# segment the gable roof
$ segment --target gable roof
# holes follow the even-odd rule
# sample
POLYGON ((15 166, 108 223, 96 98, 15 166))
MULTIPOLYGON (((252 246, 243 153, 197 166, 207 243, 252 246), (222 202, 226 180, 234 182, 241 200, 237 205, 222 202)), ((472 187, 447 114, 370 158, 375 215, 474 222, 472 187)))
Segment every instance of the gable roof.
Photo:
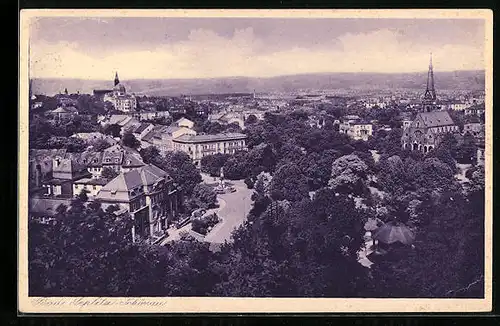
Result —
POLYGON ((145 130, 152 124, 148 123, 141 123, 138 128, 134 131, 134 133, 138 133, 139 134, 143 132, 145 130))
POLYGON ((132 196, 128 191, 141 186, 149 186, 165 178, 168 178, 168 173, 153 165, 146 165, 146 166, 123 173, 120 174, 103 187, 97 195, 96 199, 115 201, 128 201, 137 196, 132 196))
POLYGON ((122 126, 124 125, 132 119, 133 118, 127 115, 112 115, 109 119, 109 124, 116 124, 122 126))
POLYGON ((456 124, 454 122, 447 111, 435 111, 433 112, 422 112, 417 114, 416 120, 419 119, 422 121, 425 127, 430 127, 447 126, 456 124))
POLYGON ((182 122, 187 122, 191 124, 194 124, 194 122, 184 117, 181 118, 174 122, 175 125, 177 125, 182 122))
POLYGON ((71 107, 59 107, 49 112, 54 113, 78 113, 78 111, 75 107, 69 106, 71 107))

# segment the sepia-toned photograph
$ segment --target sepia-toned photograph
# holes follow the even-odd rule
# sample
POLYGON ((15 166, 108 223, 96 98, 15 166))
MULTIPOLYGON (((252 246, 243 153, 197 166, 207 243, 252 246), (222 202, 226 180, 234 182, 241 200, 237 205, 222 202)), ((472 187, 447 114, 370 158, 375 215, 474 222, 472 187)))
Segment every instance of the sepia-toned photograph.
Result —
POLYGON ((485 10, 324 10, 318 11, 142 10, 28 10, 21 13, 19 159, 19 309, 23 312, 362 312, 491 311, 492 93, 492 12, 485 10))

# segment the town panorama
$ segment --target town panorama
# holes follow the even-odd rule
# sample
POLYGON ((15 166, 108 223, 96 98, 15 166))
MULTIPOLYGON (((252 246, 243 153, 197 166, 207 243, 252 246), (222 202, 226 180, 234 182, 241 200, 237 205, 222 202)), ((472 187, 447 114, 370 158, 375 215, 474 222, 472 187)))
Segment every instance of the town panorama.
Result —
MULTIPOLYGON (((29 296, 152 297, 188 296, 229 297, 433 298, 484 298, 485 138, 485 98, 484 69, 453 69, 444 49, 454 49, 448 44, 416 37, 427 49, 411 59, 401 55, 399 70, 416 62, 415 71, 342 71, 341 56, 337 56, 339 72, 300 71, 261 77, 167 77, 178 68, 162 66, 166 77, 132 75, 131 64, 140 75, 142 63, 115 60, 103 68, 105 77, 91 83, 66 71, 62 78, 32 74, 29 83, 29 206, 28 250, 29 296)), ((116 45, 116 51, 127 51, 123 44, 141 32, 146 40, 153 31, 138 23, 139 33, 127 27, 113 38, 99 39, 100 29, 115 28, 112 21, 95 28, 72 30, 67 21, 55 37, 66 30, 77 43, 86 33, 94 33, 97 54, 116 45)), ((223 57, 233 55, 234 49, 206 46, 223 57)), ((439 33, 449 32, 451 45, 456 22, 451 19, 439 33)), ((226 36, 220 30, 200 35, 204 41, 218 33, 217 43, 226 36)), ((198 63, 211 55, 201 47, 195 58, 198 63)), ((289 42, 309 44, 305 32, 289 42)), ((259 38, 256 26, 253 36, 263 48, 268 39, 259 38)), ((207 63, 222 65, 224 60, 207 59, 207 63)), ((248 33, 240 33, 233 39, 244 40, 248 33)), ((61 63, 69 52, 61 49, 61 63)), ((248 57, 248 69, 254 65, 248 57)), ((170 24, 166 17, 161 24, 170 24)))

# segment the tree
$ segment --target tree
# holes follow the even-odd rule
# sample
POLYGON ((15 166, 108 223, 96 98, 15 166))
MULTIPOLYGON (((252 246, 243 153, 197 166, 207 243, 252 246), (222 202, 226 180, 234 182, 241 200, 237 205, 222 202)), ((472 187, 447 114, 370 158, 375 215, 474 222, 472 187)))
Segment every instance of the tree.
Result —
POLYGON ((82 189, 80 193, 77 195, 79 200, 83 202, 87 202, 88 200, 88 196, 87 194, 89 191, 85 189, 82 189))
POLYGON ((247 125, 256 123, 258 120, 256 116, 252 114, 250 114, 245 121, 245 122, 247 125))
POLYGON ((111 180, 118 176, 119 174, 118 172, 113 169, 108 167, 104 167, 102 170, 101 175, 101 177, 106 179, 111 180))
POLYGON ((333 188, 336 191, 341 193, 350 194, 361 196, 366 193, 366 189, 365 180, 367 176, 368 166, 357 156, 352 154, 343 156, 335 160, 332 165, 332 171, 329 186, 333 188))
POLYGON ((199 171, 193 163, 190 157, 186 153, 177 151, 175 152, 167 152, 164 157, 159 156, 153 164, 157 166, 169 174, 177 185, 181 186, 184 192, 187 196, 191 195, 195 186, 202 181, 202 178, 199 171))
POLYGON ((475 140, 474 136, 468 133, 466 133, 463 138, 462 142, 457 146, 457 154, 456 159, 458 163, 465 164, 471 164, 476 154, 476 149, 475 140))
POLYGON ((292 202, 271 202, 264 211, 238 230, 233 235, 234 242, 223 248, 216 264, 221 280, 214 288, 216 294, 227 296, 279 297, 346 297, 363 296, 363 290, 366 286, 366 270, 357 261, 357 251, 362 240, 360 231, 363 225, 360 214, 356 211, 353 201, 345 196, 340 199, 330 189, 331 197, 323 197, 317 202, 312 203, 308 200, 292 202))
POLYGON ((116 124, 112 124, 105 127, 104 132, 105 134, 110 135, 113 137, 120 137, 121 130, 121 126, 120 126, 116 124))
POLYGON ((139 153, 144 163, 149 164, 151 164, 159 166, 159 165, 162 160, 162 158, 159 151, 157 147, 153 146, 149 146, 140 150, 139 153))
POLYGON ((141 144, 131 132, 127 131, 123 136, 122 141, 123 145, 134 149, 137 149, 141 144))
POLYGON ((195 186, 192 193, 190 197, 186 202, 186 206, 191 210, 199 208, 207 209, 215 207, 217 202, 217 196, 213 188, 205 184, 201 183, 195 186))
POLYGON ((309 198, 307 179, 297 165, 292 163, 288 164, 285 164, 278 168, 271 181, 270 187, 271 197, 276 200, 300 201, 300 200, 309 198))
POLYGON ((241 151, 234 154, 228 158, 223 167, 224 171, 224 177, 231 180, 239 180, 244 178, 250 175, 250 171, 247 162, 247 152, 241 151))
POLYGON ((105 150, 107 148, 111 147, 111 144, 107 141, 104 139, 99 139, 92 142, 91 141, 91 146, 92 146, 94 151, 100 152, 105 150))
POLYGON ((231 156, 228 154, 217 153, 217 154, 210 155, 204 156, 201 160, 200 164, 201 168, 201 171, 207 173, 211 176, 219 176, 221 167, 225 166, 224 165, 231 156))

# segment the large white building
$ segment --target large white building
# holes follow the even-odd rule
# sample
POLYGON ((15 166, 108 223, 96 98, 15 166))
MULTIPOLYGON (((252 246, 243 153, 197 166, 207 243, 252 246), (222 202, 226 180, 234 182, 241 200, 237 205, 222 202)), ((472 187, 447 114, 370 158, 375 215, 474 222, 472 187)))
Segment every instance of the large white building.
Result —
POLYGON ((130 94, 127 94, 124 85, 121 84, 118 78, 118 74, 116 73, 114 82, 114 86, 112 92, 106 93, 103 99, 104 102, 109 102, 113 105, 114 109, 119 111, 126 112, 131 112, 136 110, 137 106, 137 100, 135 96, 130 94))
POLYGON ((373 135, 373 126, 370 122, 366 122, 361 119, 357 117, 345 117, 339 126, 339 132, 346 134, 351 138, 355 140, 359 140, 368 141, 369 137, 373 135))
POLYGON ((233 154, 238 151, 246 150, 246 140, 247 136, 245 134, 237 133, 226 133, 228 134, 204 135, 185 135, 172 139, 173 149, 185 152, 191 157, 196 166, 199 166, 201 160, 204 156, 211 155, 218 153, 229 154, 233 154))

